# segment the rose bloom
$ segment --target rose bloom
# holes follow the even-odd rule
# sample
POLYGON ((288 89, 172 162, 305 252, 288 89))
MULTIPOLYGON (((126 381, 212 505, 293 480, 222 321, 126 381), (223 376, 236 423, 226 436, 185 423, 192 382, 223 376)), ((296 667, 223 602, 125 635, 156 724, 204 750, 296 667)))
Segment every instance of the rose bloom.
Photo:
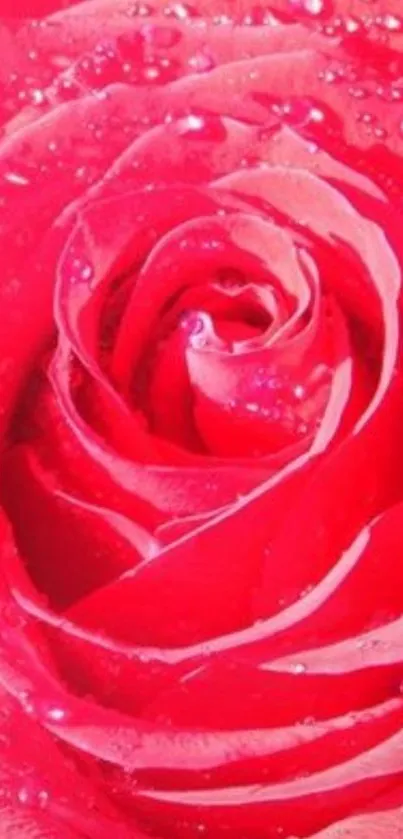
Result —
POLYGON ((403 834, 403 354, 401 303, 403 251, 403 22, 401 0, 83 0, 4 0, 1 8, 0 337, 0 836, 5 839, 287 839, 399 839, 403 834))

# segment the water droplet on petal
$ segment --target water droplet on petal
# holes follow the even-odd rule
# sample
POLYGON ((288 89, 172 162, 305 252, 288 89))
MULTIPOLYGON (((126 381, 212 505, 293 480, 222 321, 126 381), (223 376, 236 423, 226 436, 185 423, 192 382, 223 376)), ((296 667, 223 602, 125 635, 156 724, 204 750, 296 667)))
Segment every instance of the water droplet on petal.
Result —
POLYGON ((66 721, 69 715, 67 710, 57 703, 47 699, 38 698, 27 691, 20 694, 20 700, 26 713, 35 718, 44 724, 48 724, 66 721))
POLYGON ((356 18, 351 16, 344 20, 344 25, 345 31, 351 34, 355 34, 360 30, 362 26, 362 22, 356 18))
POLYGON ((390 13, 386 13, 382 16, 380 16, 375 19, 376 24, 389 31, 394 32, 402 30, 402 18, 390 13))
POLYGON ((189 66, 196 72, 206 72, 212 70, 216 65, 216 63, 211 55, 205 51, 200 51, 202 52, 197 53, 188 60, 189 66))
POLYGON ((148 62, 145 62, 142 68, 142 76, 145 82, 151 84, 157 83, 162 84, 167 83, 176 79, 179 71, 179 65, 177 61, 164 57, 162 58, 154 58, 148 62))
POLYGON ((146 17, 150 16, 153 12, 153 8, 149 4, 141 2, 134 2, 127 10, 128 16, 133 17, 138 16, 142 17, 146 17))
POLYGON ((316 18, 327 17, 333 10, 331 0, 289 0, 290 5, 296 10, 316 18))
POLYGON ((307 668, 304 664, 299 662, 299 663, 294 664, 292 668, 294 673, 298 675, 305 673, 307 668))
POLYGON ((69 278, 72 283, 89 283, 93 277, 93 266, 83 258, 79 257, 73 257, 70 262, 69 269, 69 278))
POLYGON ((260 408, 259 409, 259 404, 255 402, 247 402, 246 404, 245 402, 245 407, 248 412, 255 414, 259 412, 260 408))
POLYGON ((30 182, 28 178, 20 173, 16 171, 9 171, 4 174, 4 179, 8 182, 14 185, 19 186, 27 186, 30 182))
POLYGON ((226 14, 220 14, 213 17, 213 24, 220 26, 221 25, 229 25, 233 23, 233 21, 231 17, 226 14))
POLYGON ((262 6, 257 5, 252 7, 242 19, 241 22, 243 25, 254 26, 260 26, 268 24, 273 24, 274 20, 273 16, 270 11, 262 6))
POLYGON ((380 140, 384 140, 387 136, 387 130, 380 126, 378 126, 374 128, 373 133, 376 138, 380 140))
POLYGON ((30 94, 30 96, 32 100, 35 105, 40 105, 44 103, 46 98, 44 93, 41 89, 37 88, 35 89, 31 89, 30 94))
POLYGON ((63 721, 66 717, 66 712, 63 708, 55 706, 50 706, 46 711, 46 715, 49 720, 55 722, 59 722, 63 721))
POLYGON ((295 397, 299 400, 304 398, 305 394, 305 389, 303 385, 299 384, 296 384, 293 390, 295 397))
POLYGON ((180 20, 184 21, 190 18, 199 17, 198 13, 195 7, 187 3, 178 2, 174 2, 167 6, 164 10, 164 14, 168 17, 172 16, 180 20))
POLYGON ((348 91, 349 95, 358 100, 362 100, 368 98, 370 94, 369 93, 365 88, 358 86, 352 86, 347 89, 349 90, 348 91))
POLYGON ((18 802, 22 805, 29 807, 44 809, 46 808, 49 802, 49 792, 44 788, 32 779, 28 779, 18 790, 16 795, 18 802))
POLYGON ((370 125, 374 122, 375 118, 374 115, 369 112, 362 112, 357 115, 357 121, 364 124, 365 125, 370 125))
POLYGON ((337 81, 338 77, 337 73, 333 70, 329 69, 323 71, 319 74, 319 78, 329 84, 331 84, 337 81))
POLYGON ((301 97, 289 101, 280 106, 280 113, 282 112, 284 119, 291 125, 301 126, 310 123, 319 123, 323 122, 325 118, 325 114, 320 108, 316 107, 310 99, 301 97))
POLYGON ((202 141, 215 142, 221 142, 225 140, 227 136, 226 128, 222 120, 219 116, 212 114, 201 115, 193 114, 178 121, 177 125, 178 131, 182 136, 188 136, 202 141))

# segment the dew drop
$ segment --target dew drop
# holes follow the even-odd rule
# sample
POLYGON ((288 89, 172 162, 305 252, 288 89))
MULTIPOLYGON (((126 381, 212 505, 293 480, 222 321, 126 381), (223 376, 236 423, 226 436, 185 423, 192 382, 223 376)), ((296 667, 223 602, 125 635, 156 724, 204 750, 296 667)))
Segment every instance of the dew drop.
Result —
POLYGON ((148 67, 144 68, 144 72, 143 74, 145 79, 150 82, 159 79, 160 73, 160 69, 155 65, 149 65, 148 67))
POLYGON ((18 789, 16 797, 18 801, 21 805, 43 809, 47 807, 49 800, 49 794, 47 790, 37 786, 31 781, 26 783, 18 789))
POLYGON ((8 182, 14 185, 19 186, 26 186, 30 183, 29 179, 20 173, 15 171, 9 171, 4 174, 4 179, 8 182))
POLYGON ((313 15, 318 15, 323 14, 324 6, 323 0, 305 0, 304 7, 306 11, 313 15))
POLYGON ((280 106, 280 113, 282 112, 284 119, 291 125, 301 126, 310 123, 320 123, 324 121, 325 115, 321 109, 313 105, 311 100, 304 98, 297 98, 280 106))
POLYGON ((66 716, 66 712, 63 708, 55 706, 51 706, 46 711, 46 715, 49 720, 55 722, 60 722, 64 720, 66 716))
POLYGON ((259 412, 259 404, 255 402, 247 402, 245 405, 246 410, 250 413, 251 413, 255 414, 259 412))
POLYGON ((334 38, 336 34, 337 30, 335 25, 333 24, 326 24, 322 29, 323 34, 330 38, 334 38))
POLYGON ((310 112, 309 116, 311 121, 315 123, 321 123, 325 118, 324 112, 320 109, 316 107, 313 107, 310 112))
POLYGON ((268 24, 273 24, 274 19, 270 11, 261 6, 256 5, 251 8, 246 15, 242 18, 241 23, 248 26, 260 26, 268 24))
POLYGON ((370 94, 369 93, 368 91, 363 88, 359 86, 352 86, 348 88, 348 91, 349 95, 358 100, 362 100, 368 98, 370 94))
POLYGON ((374 115, 369 112, 363 112, 357 115, 357 121, 362 123, 365 125, 371 125, 374 121, 374 115))
POLYGON ((301 674, 305 673, 307 668, 305 667, 307 666, 302 663, 295 663, 297 664, 293 665, 293 672, 298 675, 301 674))
POLYGON ((289 0, 291 6, 298 11, 299 11, 313 17, 318 18, 329 15, 332 11, 332 3, 328 0, 289 0))
POLYGON ((140 16, 141 17, 146 17, 150 16, 153 12, 153 8, 146 3, 140 2, 136 2, 128 8, 127 13, 130 17, 140 16))
POLYGON ((142 76, 146 83, 154 84, 159 83, 161 84, 170 82, 177 78, 179 65, 178 62, 165 57, 161 58, 155 58, 151 61, 145 63, 142 69, 142 76))
POLYGON ((396 32, 402 30, 402 19, 395 15, 390 13, 387 13, 382 16, 376 18, 375 23, 382 28, 388 31, 392 32, 396 32))
POLYGON ((71 280, 75 282, 82 282, 87 284, 93 277, 93 266, 89 263, 85 261, 80 258, 73 258, 71 266, 71 280))
POLYGON ((213 114, 203 115, 192 114, 178 121, 177 125, 179 133, 183 136, 189 136, 202 141, 215 142, 221 142, 225 140, 227 136, 226 128, 222 120, 219 116, 213 114))
POLYGON ((391 86, 381 86, 376 89, 376 93, 379 97, 385 101, 392 103, 393 102, 400 102, 403 98, 403 88, 392 84, 391 86))
POLYGON ((384 140, 387 136, 387 130, 380 126, 378 126, 374 128, 373 133, 376 138, 380 140, 384 140))
POLYGON ((231 17, 225 14, 219 14, 212 18, 213 24, 220 26, 221 25, 229 25, 233 23, 233 21, 231 17))
POLYGON ((337 81, 338 77, 337 73, 333 70, 329 69, 328 70, 322 71, 319 75, 320 80, 322 80, 329 84, 331 84, 337 81))
POLYGON ((84 178, 88 171, 86 166, 80 166, 75 170, 75 174, 76 178, 82 180, 80 179, 84 178))
POLYGON ((362 638, 357 641, 357 647, 362 650, 371 650, 377 647, 380 643, 377 639, 373 638, 362 638))
POLYGON ((40 105, 44 103, 46 98, 44 93, 41 89, 37 88, 38 89, 32 89, 30 92, 30 96, 32 100, 35 105, 40 105))
POLYGON ((62 722, 68 720, 68 711, 58 704, 51 701, 52 700, 38 698, 28 692, 22 692, 20 695, 20 700, 26 713, 30 716, 35 718, 44 724, 62 722))
POLYGON ((293 389, 294 394, 297 399, 300 400, 304 398, 305 394, 305 389, 303 385, 299 384, 297 384, 293 389))
POLYGON ((346 32, 352 35, 356 33, 360 30, 362 26, 362 22, 356 18, 351 16, 344 20, 344 28, 346 32))
POLYGON ((210 54, 205 51, 200 51, 202 52, 197 53, 188 60, 188 65, 196 72, 206 72, 212 70, 216 66, 216 62, 210 54))
POLYGON ((164 10, 164 14, 168 17, 174 17, 179 20, 184 21, 190 18, 198 17, 198 13, 195 7, 189 4, 180 2, 175 2, 167 6, 164 10))

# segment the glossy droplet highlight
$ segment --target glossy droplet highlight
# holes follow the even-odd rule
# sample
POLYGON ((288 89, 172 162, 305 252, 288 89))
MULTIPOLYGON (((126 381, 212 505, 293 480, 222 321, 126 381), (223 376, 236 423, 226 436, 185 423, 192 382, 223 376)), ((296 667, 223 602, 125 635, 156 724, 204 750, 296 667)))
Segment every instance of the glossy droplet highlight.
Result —
POLYGON ((39 88, 35 88, 30 91, 30 96, 33 103, 34 104, 39 106, 40 105, 44 104, 44 103, 46 99, 45 93, 40 89, 39 88))
POLYGON ((321 124, 325 119, 325 112, 315 105, 309 98, 300 97, 281 104, 273 106, 272 110, 290 125, 301 126, 309 124, 321 124))
POLYGON ((35 696, 29 692, 24 692, 20 694, 20 701, 26 713, 37 720, 44 726, 57 723, 64 723, 68 721, 69 715, 68 710, 56 701, 54 702, 50 699, 35 696))
POLYGON ((213 114, 205 115, 192 114, 178 122, 178 131, 181 136, 187 136, 201 141, 216 142, 221 142, 225 140, 227 136, 226 128, 221 118, 213 114))
POLYGON ((294 10, 306 15, 316 18, 327 17, 333 12, 333 3, 329 0, 289 0, 289 4, 294 10))
POLYGON ((88 284, 93 279, 94 273, 93 266, 84 258, 73 256, 70 262, 70 270, 69 274, 71 282, 75 284, 80 283, 88 284))
POLYGON ((265 7, 257 5, 252 7, 242 19, 241 22, 243 25, 252 26, 260 26, 270 24, 272 24, 274 20, 273 16, 269 9, 265 8, 265 7))
POLYGON ((164 84, 174 80, 178 77, 179 71, 179 65, 177 61, 164 56, 161 59, 156 57, 145 62, 142 68, 141 74, 143 82, 150 84, 164 84))
POLYGON ((191 69, 195 72, 207 72, 213 69, 216 65, 215 61, 211 54, 206 51, 201 51, 197 53, 188 60, 188 64, 191 69))
POLYGON ((403 27, 402 19, 396 15, 389 13, 385 13, 384 15, 376 16, 375 21, 376 25, 385 30, 391 32, 396 32, 400 31, 403 27))
POLYGON ((18 803, 26 807, 44 809, 48 806, 50 796, 48 790, 41 785, 39 781, 36 781, 32 778, 26 780, 22 786, 17 791, 16 796, 18 803))
POLYGON ((127 11, 128 16, 133 17, 139 16, 142 17, 146 17, 150 16, 153 12, 153 8, 149 4, 140 2, 136 2, 131 6, 129 7, 127 11))
POLYGON ((199 16, 196 8, 190 4, 186 3, 178 2, 174 2, 167 6, 164 10, 164 14, 168 17, 173 17, 180 20, 184 21, 190 18, 198 17, 199 16))
POLYGON ((13 185, 21 187, 29 185, 30 182, 28 178, 16 171, 9 171, 4 174, 4 180, 13 185))

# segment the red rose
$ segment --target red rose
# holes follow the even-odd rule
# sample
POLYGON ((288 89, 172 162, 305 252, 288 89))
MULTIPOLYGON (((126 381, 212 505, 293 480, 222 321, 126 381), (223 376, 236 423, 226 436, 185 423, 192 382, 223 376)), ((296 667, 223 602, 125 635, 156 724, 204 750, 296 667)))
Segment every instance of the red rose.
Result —
POLYGON ((277 839, 281 837, 399 837, 403 835, 403 588, 403 370, 400 308, 403 206, 403 24, 400 0, 197 0, 196 5, 166 0, 12 3, 0 31, 2 89, 0 347, 1 460, 0 693, 0 834, 8 839, 170 839, 277 839))

